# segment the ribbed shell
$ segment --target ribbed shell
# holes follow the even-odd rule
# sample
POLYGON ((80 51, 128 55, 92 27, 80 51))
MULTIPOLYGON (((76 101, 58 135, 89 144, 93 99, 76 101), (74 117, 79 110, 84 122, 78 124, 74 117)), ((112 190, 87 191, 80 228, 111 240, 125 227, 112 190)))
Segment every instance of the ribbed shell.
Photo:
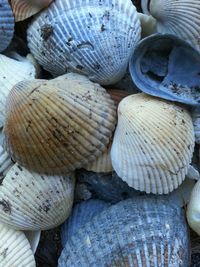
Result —
POLYGON ((116 107, 110 97, 102 87, 89 81, 86 77, 76 74, 68 74, 51 81, 37 80, 29 82, 18 83, 12 90, 8 100, 8 107, 7 118, 4 130, 6 137, 6 144, 12 158, 20 164, 34 171, 45 173, 59 173, 73 170, 79 168, 92 161, 104 151, 114 130, 116 119, 116 107))
POLYGON ((11 0, 11 4, 16 22, 24 20, 34 15, 40 11, 42 9, 48 6, 53 0, 33 0, 29 1, 25 0, 11 0))
POLYGON ((199 180, 194 187, 191 194, 189 203, 187 207, 187 219, 190 226, 199 236, 200 234, 200 180, 199 180))
POLYGON ((127 97, 120 102, 118 109, 118 122, 113 141, 111 152, 111 156, 113 167, 119 176, 132 187, 138 190, 156 194, 166 194, 177 188, 185 178, 193 154, 194 146, 194 134, 192 120, 189 113, 185 108, 178 106, 173 103, 165 101, 143 94, 136 94, 127 97))
POLYGON ((192 111, 192 117, 194 129, 195 135, 195 143, 200 144, 200 107, 198 107, 192 111))
POLYGON ((1 145, 0 146, 0 177, 1 177, 0 179, 6 175, 8 171, 14 164, 9 155, 1 145))
POLYGON ((112 84, 120 80, 124 75, 126 71, 129 59, 132 54, 135 44, 140 40, 140 22, 135 7, 130 0, 79 0, 75 1, 67 0, 56 0, 51 6, 37 17, 30 26, 28 30, 28 44, 31 51, 40 64, 47 70, 56 76, 64 74, 68 70, 86 75, 91 80, 103 84, 112 84))
POLYGON ((34 256, 29 243, 24 233, 23 232, 11 229, 6 225, 0 223, 0 266, 5 267, 36 267, 34 256))
POLYGON ((153 267, 189 267, 189 244, 187 226, 182 209, 170 205, 167 201, 157 200, 153 198, 144 198, 127 199, 107 209, 96 216, 76 233, 68 240, 59 260, 58 267, 96 266, 100 267, 107 266, 127 266, 142 267, 146 266, 153 267))
POLYGON ((200 61, 200 54, 187 43, 172 35, 158 34, 154 34, 143 39, 137 46, 130 61, 129 68, 134 84, 142 91, 148 94, 169 100, 183 103, 189 105, 199 105, 200 101, 200 81, 199 77, 200 61))
POLYGON ((37 77, 36 69, 34 65, 31 63, 29 59, 22 57, 18 54, 14 54, 14 58, 10 58, 4 55, 0 55, 0 89, 1 87, 0 94, 0 127, 2 127, 4 123, 5 117, 5 110, 6 100, 8 96, 9 93, 14 85, 20 81, 33 79, 37 77))
POLYGON ((199 33, 200 25, 200 0, 181 0, 177 1, 171 0, 151 0, 149 8, 150 8, 149 13, 157 19, 157 31, 161 33, 167 33, 172 34, 192 44, 196 48, 200 51, 200 31, 199 33))
POLYGON ((0 0, 0 52, 4 51, 7 48, 11 41, 13 37, 14 31, 14 19, 12 11, 9 3, 8 0, 0 0))
POLYGON ((52 176, 40 175, 36 173, 30 172, 16 163, 9 171, 5 177, 1 182, 0 191, 0 221, 8 225, 13 228, 21 230, 45 230, 53 228, 62 223, 66 220, 70 213, 73 202, 74 186, 74 179, 62 176, 52 176))
POLYGON ((63 225, 61 231, 61 238, 63 247, 64 247, 67 241, 83 227, 86 223, 91 221, 93 217, 100 213, 104 210, 110 206, 109 203, 107 203, 101 200, 93 199, 89 199, 91 200, 81 202, 80 204, 75 205, 69 218, 63 225))

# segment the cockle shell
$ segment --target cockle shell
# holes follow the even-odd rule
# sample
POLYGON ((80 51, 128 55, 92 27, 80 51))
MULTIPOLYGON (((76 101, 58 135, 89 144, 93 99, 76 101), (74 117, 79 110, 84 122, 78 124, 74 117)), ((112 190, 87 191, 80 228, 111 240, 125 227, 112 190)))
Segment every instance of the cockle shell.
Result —
POLYGON ((10 58, 4 55, 0 55, 0 127, 2 127, 4 123, 5 117, 5 110, 6 100, 10 91, 15 84, 21 81, 36 78, 38 74, 36 68, 33 63, 29 60, 30 55, 26 58, 19 55, 15 53, 16 54, 12 54, 12 58, 10 58))
POLYGON ((10 228, 6 225, 0 223, 0 266, 5 267, 36 267, 34 256, 29 243, 28 240, 23 232, 15 230, 10 228))
POLYGON ((157 20, 157 31, 161 33, 165 33, 172 34, 192 44, 196 48, 200 51, 200 36, 199 32, 200 26, 200 0, 180 0, 176 1, 172 0, 150 0, 149 9, 150 14, 157 20))
POLYGON ((34 15, 40 11, 42 9, 48 6, 53 0, 27 0, 10 0, 16 22, 24 20, 34 15))
POLYGON ((0 52, 4 51, 7 48, 11 41, 13 37, 14 33, 14 19, 12 11, 9 3, 8 0, 0 0, 0 52))
POLYGON ((52 176, 40 175, 29 171, 17 164, 15 164, 8 172, 4 179, 1 181, 0 192, 0 222, 4 223, 15 229, 24 230, 46 230, 57 226, 65 221, 69 215, 73 203, 74 185, 74 179, 65 176, 52 176))
POLYGON ((5 134, 6 146, 13 160, 17 161, 21 165, 26 167, 31 170, 44 173, 65 173, 81 167, 92 161, 104 151, 109 141, 115 126, 116 120, 116 108, 108 93, 102 87, 97 84, 93 83, 87 78, 78 74, 68 74, 51 81, 40 80, 28 81, 17 84, 12 90, 9 96, 7 104, 8 108, 7 113, 7 117, 4 129, 5 134))
POLYGON ((134 51, 133 56, 130 62, 129 69, 134 83, 139 89, 148 94, 173 101, 181 102, 190 105, 200 105, 200 81, 199 77, 200 61, 200 54, 188 44, 185 42, 172 35, 155 34, 143 39, 138 45, 134 51))
POLYGON ((138 190, 156 194, 166 194, 177 188, 183 181, 188 171, 188 168, 191 161, 194 148, 194 134, 192 120, 189 113, 186 109, 168 101, 164 101, 158 98, 143 94, 136 94, 127 97, 120 102, 118 109, 118 122, 113 141, 111 152, 112 165, 117 174, 130 186, 138 190))
POLYGON ((67 242, 59 260, 58 266, 61 267, 71 266, 69 267, 82 266, 96 266, 100 267, 107 266, 134 266, 141 267, 148 266, 157 267, 164 266, 189 267, 189 242, 187 226, 183 210, 175 206, 164 200, 158 200, 153 198, 139 197, 120 202, 106 209, 94 217, 70 238, 67 242))
POLYGON ((192 192, 191 195, 189 203, 187 207, 187 219, 190 226, 199 236, 200 234, 200 180, 199 180, 194 187, 192 192))
POLYGON ((88 0, 90 1, 82 0, 73 1, 65 0, 56 0, 51 6, 37 17, 30 26, 28 30, 28 43, 30 50, 43 68, 50 72, 56 76, 64 74, 69 70, 83 74, 89 77, 90 80, 103 84, 112 84, 120 80, 124 75, 126 71, 128 63, 135 45, 140 40, 140 22, 135 7, 130 0, 88 0))

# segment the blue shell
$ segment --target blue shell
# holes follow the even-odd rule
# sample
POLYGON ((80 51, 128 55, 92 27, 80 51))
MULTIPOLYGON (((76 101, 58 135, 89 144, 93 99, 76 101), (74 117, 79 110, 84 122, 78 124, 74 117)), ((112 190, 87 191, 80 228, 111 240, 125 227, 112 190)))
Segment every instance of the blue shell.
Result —
POLYGON ((4 51, 7 48, 11 41, 13 37, 14 33, 14 17, 11 8, 7 0, 0 0, 0 52, 4 51))
POLYGON ((193 48, 185 42, 172 35, 155 34, 143 39, 137 46, 130 61, 129 68, 133 81, 140 90, 148 94, 169 100, 179 102, 190 105, 200 105, 200 54, 193 48))
POLYGON ((136 198, 123 201, 106 209, 87 223, 68 240, 60 257, 58 267, 64 267, 68 266, 73 267, 82 266, 80 267, 127 266, 141 267, 148 266, 152 266, 156 267, 163 266, 189 267, 189 246, 188 229, 183 210, 169 203, 165 200, 158 200, 155 198, 146 197, 142 198, 136 198))
POLYGON ((80 204, 75 205, 69 218, 62 226, 61 231, 61 240, 63 247, 64 247, 67 241, 80 229, 95 216, 104 210, 109 207, 109 204, 103 201, 99 200, 92 199, 90 200, 81 202, 80 204))

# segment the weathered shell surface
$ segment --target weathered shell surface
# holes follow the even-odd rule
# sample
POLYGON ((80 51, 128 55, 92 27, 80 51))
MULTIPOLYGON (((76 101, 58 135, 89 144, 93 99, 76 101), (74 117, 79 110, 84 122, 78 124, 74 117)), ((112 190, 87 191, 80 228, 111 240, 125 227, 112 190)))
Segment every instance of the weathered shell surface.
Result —
POLYGON ((100 213, 104 210, 110 206, 109 203, 107 203, 101 200, 94 199, 90 199, 90 200, 82 202, 79 204, 75 205, 69 218, 63 225, 61 231, 61 237, 63 248, 68 240, 82 228, 86 223, 91 221, 93 217, 100 213))
POLYGON ((194 129, 195 135, 195 142, 198 144, 200 144, 200 107, 198 107, 192 111, 192 117, 194 129))
POLYGON ((106 90, 97 84, 93 83, 86 77, 76 74, 68 74, 50 81, 38 80, 20 83, 13 88, 8 100, 8 110, 6 123, 4 129, 7 148, 10 153, 11 157, 21 165, 38 172, 49 173, 59 173, 73 170, 79 168, 92 161, 104 151, 110 139, 116 123, 116 107, 106 90))
POLYGON ((31 51, 40 64, 47 70, 56 76, 64 74, 68 69, 88 76, 90 80, 103 84, 112 84, 120 80, 124 75, 126 71, 128 63, 135 45, 140 40, 140 22, 135 7, 130 0, 88 0, 79 0, 75 1, 63 0, 56 0, 51 6, 37 17, 30 26, 28 30, 28 44, 31 51))
POLYGON ((35 0, 28 0, 30 1, 24 0, 11 0, 11 4, 15 19, 16 22, 24 20, 34 15, 40 11, 42 9, 48 6, 53 0, 35 0))
POLYGON ((176 1, 172 0, 150 0, 149 10, 150 14, 156 18, 157 22, 157 31, 161 33, 167 33, 172 34, 192 44, 196 48, 200 51, 200 37, 199 33, 200 25, 200 0, 180 0, 176 1))
POLYGON ((9 155, 1 145, 0 146, 0 179, 1 179, 6 175, 8 171, 14 164, 14 163, 11 159, 9 155))
POLYGON ((36 267, 36 262, 35 264, 34 256, 29 243, 24 233, 23 232, 12 229, 5 225, 0 223, 0 266, 5 267, 36 267))
POLYGON ((0 55, 0 89, 1 87, 0 94, 0 127, 2 127, 4 123, 5 117, 5 112, 6 100, 7 98, 9 93, 14 85, 20 81, 33 79, 37 77, 37 74, 35 66, 30 62, 30 60, 17 54, 14 54, 12 59, 4 55, 0 55))
POLYGON ((40 230, 36 231, 24 231, 25 234, 30 244, 32 250, 35 255, 35 253, 36 251, 40 240, 41 232, 40 230))
POLYGON ((5 177, 1 182, 0 191, 0 221, 8 225, 13 228, 21 230, 44 230, 53 228, 65 221, 69 215, 73 203, 74 185, 74 179, 61 176, 53 176, 39 175, 29 171, 16 164, 9 170, 9 171, 5 177))
POLYGON ((1 0, 0 3, 0 52, 4 51, 7 48, 11 41, 13 37, 14 31, 14 19, 12 11, 9 3, 8 0, 1 0))
POLYGON ((196 184, 192 191, 189 203, 187 209, 187 219, 190 226, 199 236, 200 234, 200 179, 196 184))
POLYGON ((120 202, 97 215, 88 223, 72 236, 67 242, 59 260, 58 267, 71 266, 69 267, 80 266, 100 266, 133 266, 142 267, 146 266, 157 267, 164 266, 189 267, 189 246, 188 231, 183 210, 165 201, 145 197, 143 198, 140 197, 120 202))
POLYGON ((127 97, 120 102, 118 109, 118 122, 113 141, 111 152, 111 156, 113 167, 119 176, 132 187, 138 190, 158 194, 166 194, 177 188, 183 181, 188 171, 194 149, 194 134, 192 120, 189 113, 186 109, 168 101, 163 101, 158 98, 143 94, 136 94, 127 97))
POLYGON ((155 34, 145 38, 140 42, 134 51, 129 67, 133 81, 139 89, 148 94, 169 100, 181 102, 190 105, 200 105, 200 81, 199 77, 200 61, 200 54, 188 44, 185 42, 172 35, 155 34))

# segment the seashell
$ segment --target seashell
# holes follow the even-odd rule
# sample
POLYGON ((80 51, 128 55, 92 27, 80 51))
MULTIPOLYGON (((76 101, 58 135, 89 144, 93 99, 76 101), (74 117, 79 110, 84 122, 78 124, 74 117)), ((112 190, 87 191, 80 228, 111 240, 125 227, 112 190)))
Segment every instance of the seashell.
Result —
POLYGON ((77 266, 96 266, 100 267, 107 266, 152 266, 156 267, 163 266, 189 267, 189 242, 187 226, 183 210, 165 201, 155 199, 146 197, 143 198, 139 197, 120 202, 117 204, 108 208, 97 215, 87 223, 68 240, 62 253, 59 259, 58 266, 63 267, 68 266, 72 267, 77 266))
POLYGON ((191 194, 189 203, 187 207, 187 218, 189 226, 199 235, 200 235, 200 179, 195 185, 193 189, 191 194))
POLYGON ((111 152, 111 158, 113 167, 116 172, 129 186, 141 191, 148 193, 161 194, 167 194, 177 188, 183 181, 188 171, 189 165, 191 161, 194 149, 194 135, 192 121, 189 112, 184 108, 167 101, 163 101, 158 98, 143 94, 136 94, 127 97, 120 102, 118 109, 118 122, 113 141, 111 152))
POLYGON ((172 34, 192 44, 196 48, 200 51, 200 40, 199 36, 200 20, 200 0, 181 0, 177 1, 171 0, 150 0, 149 9, 150 14, 157 20, 157 31, 161 33, 168 34, 172 34))
POLYGON ((0 94, 0 127, 2 127, 4 123, 5 117, 5 110, 6 100, 8 96, 9 93, 14 85, 19 82, 25 80, 29 80, 34 78, 38 75, 37 71, 35 67, 30 61, 30 60, 15 53, 16 54, 12 54, 12 58, 10 58, 4 55, 0 55, 0 89, 1 87, 0 94))
POLYGON ((190 165, 189 166, 187 176, 187 178, 194 180, 199 180, 200 178, 200 173, 199 172, 194 166, 190 165))
POLYGON ((39 244, 41 233, 41 231, 26 231, 24 232, 30 244, 32 250, 35 255, 37 248, 39 244))
POLYGON ((143 38, 152 34, 156 33, 156 21, 151 15, 147 15, 142 13, 138 13, 139 18, 141 23, 142 35, 143 38))
POLYGON ((44 173, 57 173, 68 172, 81 167, 92 161, 104 151, 109 141, 115 126, 116 118, 116 108, 108 93, 100 86, 89 81, 86 77, 76 74, 68 74, 48 82, 44 80, 27 81, 17 84, 12 90, 8 99, 7 121, 4 127, 6 146, 13 160, 17 161, 21 165, 26 167, 31 170, 44 173), (40 135, 36 134, 35 127, 40 135))
POLYGON ((111 97, 115 102, 117 106, 121 101, 122 99, 129 95, 130 95, 130 93, 126 91, 122 90, 114 89, 107 89, 107 91, 110 95, 111 97))
POLYGON ((61 231, 61 237, 63 248, 68 240, 82 228, 86 223, 91 221, 93 217, 94 217, 110 206, 109 203, 107 203, 101 200, 94 199, 90 199, 90 200, 82 202, 81 203, 74 206, 71 214, 69 218, 63 225, 61 231))
POLYGON ((200 101, 200 93, 199 95, 200 85, 199 73, 200 65, 200 54, 188 44, 185 42, 172 35, 155 34, 145 38, 139 43, 134 52, 130 64, 130 71, 133 81, 139 89, 148 94, 173 101, 181 102, 190 105, 199 105, 200 101))
POLYGON ((13 37, 14 33, 14 19, 12 11, 9 3, 8 0, 1 0, 0 3, 0 52, 4 51, 7 48, 11 41, 13 37))
POLYGON ((56 0, 49 8, 41 13, 32 23, 29 28, 27 33, 28 43, 31 52, 38 61, 41 66, 55 76, 61 75, 69 71, 81 73, 89 77, 89 79, 103 85, 116 83, 124 76, 135 45, 139 40, 141 31, 140 24, 136 9, 130 0, 122 1, 124 0, 88 0, 90 1, 82 0, 75 1, 63 0, 56 0))
POLYGON ((22 266, 31 267, 36 267, 34 256, 29 243, 24 233, 10 228, 6 225, 0 223, 0 266, 5 267, 24 267, 22 266))
POLYGON ((11 159, 9 155, 1 145, 0 148, 0 182, 5 175, 6 175, 9 170, 14 164, 14 163, 11 159))
POLYGON ((193 109, 192 113, 192 117, 194 129, 195 137, 195 143, 200 144, 200 107, 195 107, 197 108, 193 109))
POLYGON ((149 7, 150 1, 148 0, 141 0, 141 4, 142 12, 145 14, 150 15, 149 11, 149 7))
POLYGON ((17 164, 15 164, 9 171, 1 183, 0 192, 0 221, 15 229, 36 231, 37 230, 46 230, 57 226, 65 221, 69 215, 73 203, 74 179, 65 176, 52 176, 40 175, 29 171, 17 164))
POLYGON ((24 20, 34 15, 40 11, 42 9, 47 7, 53 0, 41 0, 43 1, 35 0, 28 0, 30 1, 24 0, 11 0, 11 4, 16 22, 24 20))

